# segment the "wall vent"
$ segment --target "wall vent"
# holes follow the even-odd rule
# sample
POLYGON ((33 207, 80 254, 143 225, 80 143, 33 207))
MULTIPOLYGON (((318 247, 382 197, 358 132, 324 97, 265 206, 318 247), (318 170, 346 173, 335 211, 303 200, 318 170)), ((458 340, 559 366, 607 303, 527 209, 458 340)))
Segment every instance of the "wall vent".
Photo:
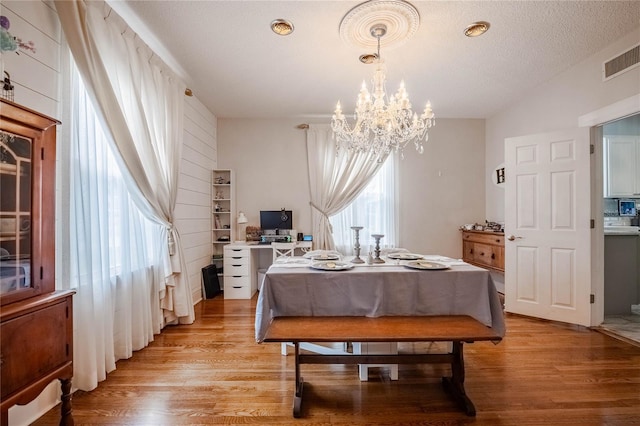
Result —
POLYGON ((639 44, 603 63, 603 81, 606 81, 623 73, 639 66, 640 66, 640 44, 639 44))

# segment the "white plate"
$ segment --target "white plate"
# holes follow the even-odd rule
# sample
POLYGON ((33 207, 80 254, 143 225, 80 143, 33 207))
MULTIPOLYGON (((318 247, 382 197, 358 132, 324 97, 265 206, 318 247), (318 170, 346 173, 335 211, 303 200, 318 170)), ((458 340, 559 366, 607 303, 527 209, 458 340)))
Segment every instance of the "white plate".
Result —
POLYGON ((400 253, 392 253, 387 256, 388 258, 398 260, 414 260, 423 259, 423 256, 418 254, 408 253, 398 252, 400 253))
POLYGON ((417 261, 412 261, 405 264, 405 266, 413 269, 428 270, 438 270, 449 269, 449 266, 441 263, 431 261, 423 260, 417 261))
POLYGON ((345 262, 333 261, 328 261, 326 262, 316 262, 311 265, 310 264, 311 268, 328 271, 335 271, 351 269, 354 265, 350 263, 345 262))
POLYGON ((312 260, 317 261, 340 260, 340 256, 333 254, 322 254, 320 255, 316 255, 311 257, 312 260))

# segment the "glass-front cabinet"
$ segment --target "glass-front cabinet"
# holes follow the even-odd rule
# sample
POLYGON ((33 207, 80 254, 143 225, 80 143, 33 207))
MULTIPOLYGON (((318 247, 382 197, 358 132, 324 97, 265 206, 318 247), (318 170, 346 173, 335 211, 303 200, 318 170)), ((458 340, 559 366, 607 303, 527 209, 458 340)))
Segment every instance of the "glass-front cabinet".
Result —
POLYGON ((58 379, 62 388, 61 425, 73 424, 71 413, 71 381, 73 374, 73 290, 55 290, 55 193, 56 129, 58 121, 12 102, 0 98, 0 425, 8 424, 8 409, 14 405, 24 405, 36 398, 51 381, 58 379))
POLYGON ((3 100, 2 105, 2 118, 0 125, 0 304, 4 305, 53 291, 55 286, 54 261, 55 236, 54 232, 55 218, 55 146, 57 121, 3 100))
POLYGON ((32 239, 31 218, 32 154, 33 140, 25 137, 7 132, 0 131, 0 192, 2 196, 0 200, 0 295, 7 295, 21 291, 32 287, 31 274, 31 243, 32 239))

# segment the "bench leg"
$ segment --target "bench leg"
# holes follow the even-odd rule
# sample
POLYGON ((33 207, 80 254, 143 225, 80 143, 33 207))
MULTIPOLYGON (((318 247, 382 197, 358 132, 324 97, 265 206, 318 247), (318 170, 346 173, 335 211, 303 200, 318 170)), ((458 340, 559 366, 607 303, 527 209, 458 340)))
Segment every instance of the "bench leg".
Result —
POLYGON ((295 341, 294 345, 295 357, 295 384, 293 404, 293 418, 301 418, 301 412, 303 389, 304 381, 300 373, 299 350, 299 343, 295 341))
POLYGON ((451 377, 443 377, 442 380, 443 386, 447 392, 449 392, 458 403, 468 416, 476 416, 476 410, 474 404, 466 394, 464 387, 465 372, 464 368, 463 349, 463 342, 453 342, 452 352, 453 358, 451 365, 452 375, 451 377))

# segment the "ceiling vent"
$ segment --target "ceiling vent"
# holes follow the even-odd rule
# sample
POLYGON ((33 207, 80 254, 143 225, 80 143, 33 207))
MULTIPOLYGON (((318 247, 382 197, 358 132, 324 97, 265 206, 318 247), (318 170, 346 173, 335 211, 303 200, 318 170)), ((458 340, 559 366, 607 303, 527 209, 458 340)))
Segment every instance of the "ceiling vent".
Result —
POLYGON ((639 66, 640 64, 640 44, 639 44, 623 53, 603 63, 603 81, 606 81, 614 77, 639 66))

